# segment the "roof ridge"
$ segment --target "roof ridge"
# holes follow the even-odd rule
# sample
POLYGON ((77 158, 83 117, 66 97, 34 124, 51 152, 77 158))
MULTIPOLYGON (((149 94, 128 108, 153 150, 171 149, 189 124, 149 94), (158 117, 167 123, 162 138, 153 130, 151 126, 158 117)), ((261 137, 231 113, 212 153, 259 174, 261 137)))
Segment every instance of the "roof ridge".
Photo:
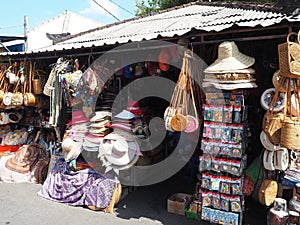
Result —
POLYGON ((100 30, 121 24, 123 24, 132 21, 136 21, 142 18, 149 18, 153 16, 171 11, 180 9, 195 5, 209 6, 220 7, 239 8, 249 10, 257 10, 265 12, 280 12, 281 8, 282 7, 277 7, 275 3, 267 3, 245 2, 223 2, 219 1, 211 2, 203 2, 200 0, 188 3, 178 6, 176 6, 169 8, 157 11, 150 14, 140 16, 136 16, 131 18, 105 25, 85 31, 75 34, 63 37, 59 39, 58 39, 56 43, 68 40, 85 34, 100 30))
POLYGON ((109 24, 104 25, 97 28, 95 28, 85 31, 75 34, 64 37, 63 37, 56 42, 56 43, 68 40, 69 39, 77 37, 85 34, 88 33, 107 28, 117 25, 129 22, 130 21, 135 21, 139 19, 149 17, 166 12, 175 10, 193 5, 195 5, 199 2, 196 1, 194 2, 192 2, 184 4, 179 6, 175 6, 170 8, 157 11, 150 14, 145 15, 137 16, 127 19, 109 24))

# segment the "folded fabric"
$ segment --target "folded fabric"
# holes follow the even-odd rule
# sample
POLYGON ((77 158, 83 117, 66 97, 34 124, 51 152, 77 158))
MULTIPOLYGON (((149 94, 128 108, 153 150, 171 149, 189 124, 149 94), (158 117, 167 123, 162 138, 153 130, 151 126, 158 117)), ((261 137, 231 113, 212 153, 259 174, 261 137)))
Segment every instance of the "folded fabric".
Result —
POLYGON ((61 156, 56 161, 54 166, 52 170, 49 174, 42 187, 38 194, 40 196, 53 201, 63 203, 74 206, 94 206, 102 209, 106 208, 110 205, 117 183, 116 179, 110 179, 93 170, 89 168, 81 170, 75 172, 70 169, 67 164, 61 156))

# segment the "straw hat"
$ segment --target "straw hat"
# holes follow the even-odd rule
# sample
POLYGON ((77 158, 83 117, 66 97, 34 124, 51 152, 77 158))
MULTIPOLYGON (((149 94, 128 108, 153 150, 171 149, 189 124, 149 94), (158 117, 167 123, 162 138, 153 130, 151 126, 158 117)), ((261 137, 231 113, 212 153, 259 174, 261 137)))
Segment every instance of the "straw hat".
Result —
POLYGON ((104 139, 103 146, 106 150, 106 154, 104 154, 105 157, 107 161, 114 165, 120 166, 124 166, 128 164, 134 159, 136 154, 139 149, 139 144, 135 141, 128 141, 123 137, 115 133, 109 133, 104 139))
POLYGON ((204 83, 203 81, 202 87, 206 87, 213 86, 218 89, 228 90, 243 89, 257 88, 257 84, 254 82, 235 83, 226 83, 226 84, 214 82, 209 82, 205 81, 204 83))
POLYGON ((96 111, 94 116, 89 120, 92 122, 99 122, 105 119, 110 119, 112 115, 112 113, 108 111, 96 111))
POLYGON ((62 148, 65 161, 69 161, 78 157, 81 152, 81 145, 78 143, 74 141, 73 141, 69 136, 62 141, 62 148))
POLYGON ((251 57, 247 56, 240 52, 235 42, 229 41, 224 41, 226 42, 221 43, 218 48, 218 58, 214 63, 207 67, 204 71, 206 73, 210 72, 229 71, 243 69, 250 67, 254 64, 255 60, 253 57, 251 57))

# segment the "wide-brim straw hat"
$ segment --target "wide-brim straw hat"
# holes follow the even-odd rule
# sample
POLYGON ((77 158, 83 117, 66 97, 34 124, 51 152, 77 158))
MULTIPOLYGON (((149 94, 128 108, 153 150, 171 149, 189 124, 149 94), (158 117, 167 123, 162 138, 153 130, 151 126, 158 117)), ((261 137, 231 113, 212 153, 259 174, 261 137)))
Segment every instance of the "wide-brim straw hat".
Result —
POLYGON ((105 141, 103 143, 103 147, 108 149, 107 154, 105 154, 105 157, 107 161, 114 165, 120 166, 124 166, 128 164, 135 158, 136 154, 139 149, 139 145, 138 145, 137 141, 127 141, 126 139, 119 135, 115 133, 111 133, 105 137, 105 141))
POLYGON ((62 146, 63 154, 65 161, 69 161, 73 159, 76 159, 80 154, 82 150, 81 145, 80 143, 73 141, 69 136, 62 141, 62 146))
POLYGON ((111 119, 112 113, 108 111, 96 111, 94 116, 90 119, 90 122, 98 122, 102 121, 106 119, 111 119))
POLYGON ((206 73, 210 72, 229 71, 236 70, 245 69, 252 66, 255 62, 255 59, 240 52, 235 42, 231 41, 224 41, 226 42, 221 43, 218 48, 218 58, 216 59, 214 63, 207 67, 204 71, 206 73))
POLYGON ((226 84, 214 82, 203 82, 202 87, 206 87, 213 86, 218 89, 227 90, 244 89, 256 88, 258 87, 256 83, 254 82, 235 83, 226 84))

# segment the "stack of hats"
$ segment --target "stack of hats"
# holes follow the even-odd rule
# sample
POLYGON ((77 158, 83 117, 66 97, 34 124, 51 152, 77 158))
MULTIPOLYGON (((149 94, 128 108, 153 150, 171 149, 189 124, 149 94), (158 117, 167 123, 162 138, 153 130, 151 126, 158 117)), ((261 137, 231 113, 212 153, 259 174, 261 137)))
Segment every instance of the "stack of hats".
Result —
POLYGON ((97 152, 99 148, 99 144, 103 141, 103 137, 110 133, 111 131, 111 127, 110 129, 111 123, 111 112, 105 111, 97 111, 94 116, 90 119, 90 123, 89 125, 88 132, 85 136, 85 138, 83 142, 83 149, 87 151, 90 151, 97 152))
POLYGON ((118 174, 120 170, 125 170, 130 168, 135 165, 139 158, 141 154, 139 145, 134 135, 129 132, 125 131, 121 129, 116 129, 111 133, 104 137, 103 143, 99 147, 99 154, 98 156, 102 162, 104 167, 106 167, 106 172, 113 170, 118 174))
POLYGON ((207 87, 212 85, 219 89, 231 90, 235 89, 246 88, 256 88, 255 79, 253 76, 255 74, 255 70, 250 67, 255 63, 255 59, 240 52, 235 42, 229 41, 225 41, 219 45, 218 50, 218 59, 204 70, 205 76, 203 84, 203 87, 207 87))
POLYGON ((107 111, 97 111, 94 116, 90 119, 89 132, 91 134, 97 136, 103 137, 108 134, 111 130, 110 131, 111 123, 111 112, 107 111))
POLYGON ((66 124, 67 128, 66 132, 67 132, 72 135, 72 139, 75 141, 83 143, 82 142, 84 141, 86 133, 88 132, 88 126, 90 122, 90 120, 85 114, 82 110, 76 110, 72 112, 72 119, 66 124))
POLYGON ((115 130, 116 129, 120 129, 131 133, 133 131, 131 131, 133 127, 135 119, 135 114, 134 114, 127 110, 126 110, 121 111, 121 112, 114 116, 111 127, 115 130))

